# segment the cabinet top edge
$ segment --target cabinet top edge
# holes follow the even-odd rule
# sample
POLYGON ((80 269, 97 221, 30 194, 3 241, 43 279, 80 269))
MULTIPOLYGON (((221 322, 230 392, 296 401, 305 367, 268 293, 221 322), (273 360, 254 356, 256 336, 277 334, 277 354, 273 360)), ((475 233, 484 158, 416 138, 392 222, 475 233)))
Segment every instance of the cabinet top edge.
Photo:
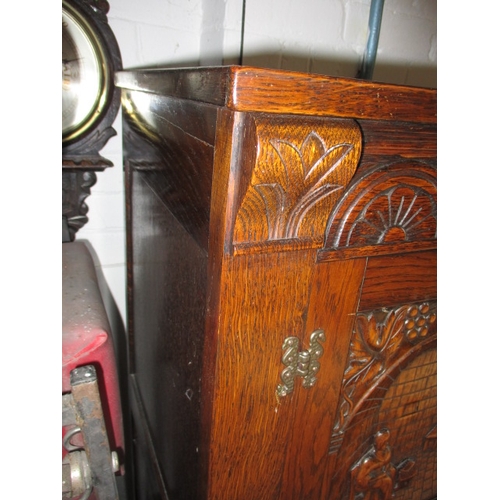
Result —
POLYGON ((317 116, 331 116, 349 118, 437 123, 437 90, 432 89, 305 73, 244 66, 220 66, 216 67, 171 68, 154 68, 120 71, 115 74, 115 85, 123 89, 151 93, 182 99, 188 99, 227 108, 233 111, 293 114, 313 114, 317 116))

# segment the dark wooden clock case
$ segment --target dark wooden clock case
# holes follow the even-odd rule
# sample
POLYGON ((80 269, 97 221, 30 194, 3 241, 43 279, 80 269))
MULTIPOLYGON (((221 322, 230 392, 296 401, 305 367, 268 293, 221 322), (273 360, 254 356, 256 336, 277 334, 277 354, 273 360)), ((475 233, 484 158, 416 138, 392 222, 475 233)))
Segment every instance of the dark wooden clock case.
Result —
POLYGON ((121 56, 116 39, 107 21, 107 14, 110 6, 106 0, 67 0, 88 21, 99 40, 104 51, 110 74, 110 92, 108 101, 96 123, 82 135, 69 142, 63 142, 62 149, 62 241, 74 241, 76 232, 88 222, 87 214, 88 208, 85 201, 97 179, 96 173, 114 165, 111 161, 101 156, 99 152, 116 132, 112 127, 120 106, 120 90, 114 86, 113 77, 114 73, 122 68, 121 56))

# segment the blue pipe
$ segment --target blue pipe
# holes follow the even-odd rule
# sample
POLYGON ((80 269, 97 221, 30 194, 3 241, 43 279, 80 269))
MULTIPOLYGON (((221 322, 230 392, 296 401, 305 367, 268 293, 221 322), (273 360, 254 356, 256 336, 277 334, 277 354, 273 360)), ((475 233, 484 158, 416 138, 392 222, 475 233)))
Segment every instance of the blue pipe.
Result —
POLYGON ((384 0, 372 0, 370 8, 369 21, 369 32, 367 44, 361 67, 358 73, 357 77, 362 79, 371 80, 373 75, 378 45, 379 40, 383 9, 384 4, 384 0))

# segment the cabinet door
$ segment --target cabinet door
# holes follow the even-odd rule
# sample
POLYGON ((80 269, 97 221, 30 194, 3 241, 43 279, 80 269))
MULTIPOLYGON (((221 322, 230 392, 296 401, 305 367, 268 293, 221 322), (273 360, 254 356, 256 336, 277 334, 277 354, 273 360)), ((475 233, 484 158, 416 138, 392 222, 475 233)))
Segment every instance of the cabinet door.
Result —
POLYGON ((368 259, 358 306, 352 330, 329 448, 331 466, 329 498, 368 498, 376 492, 380 498, 427 499, 436 497, 437 378, 436 373, 437 308, 436 301, 436 256, 434 251, 392 257, 388 256, 368 259))

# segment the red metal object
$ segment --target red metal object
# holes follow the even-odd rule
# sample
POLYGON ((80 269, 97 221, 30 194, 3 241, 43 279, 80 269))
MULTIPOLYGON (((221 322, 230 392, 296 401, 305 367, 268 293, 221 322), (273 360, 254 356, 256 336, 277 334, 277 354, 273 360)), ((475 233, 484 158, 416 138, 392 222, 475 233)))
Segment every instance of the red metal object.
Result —
MULTIPOLYGON (((86 365, 93 365, 96 369, 99 385, 99 391, 111 450, 118 452, 121 464, 123 464, 124 451, 123 424, 116 359, 110 325, 99 288, 94 261, 85 243, 81 241, 62 244, 62 311, 63 315, 62 330, 62 394, 71 392, 70 373, 74 368, 86 365)), ((73 444, 78 444, 76 435, 73 444)), ((63 447, 63 457, 65 452, 63 447)))

